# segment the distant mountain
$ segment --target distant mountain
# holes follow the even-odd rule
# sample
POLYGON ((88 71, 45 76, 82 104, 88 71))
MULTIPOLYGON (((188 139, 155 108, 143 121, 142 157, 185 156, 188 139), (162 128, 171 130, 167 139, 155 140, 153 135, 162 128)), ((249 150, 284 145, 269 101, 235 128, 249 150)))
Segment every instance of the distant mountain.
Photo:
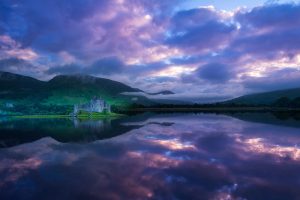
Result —
MULTIPOLYGON (((49 81, 42 81, 29 77, 6 72, 0 72, 0 112, 5 108, 5 103, 11 103, 17 107, 15 110, 21 110, 25 107, 30 107, 33 113, 38 106, 51 110, 50 107, 59 106, 67 107, 70 109, 72 105, 79 103, 85 103, 95 96, 100 96, 110 103, 111 105, 119 107, 125 107, 134 103, 146 105, 151 105, 155 103, 144 96, 131 96, 123 95, 124 92, 143 92, 143 91, 129 86, 119 82, 103 78, 99 78, 87 75, 60 75, 55 77, 49 81)), ((58 110, 63 107, 57 107, 56 109, 58 110)))
POLYGON ((247 95, 243 96, 224 102, 225 103, 243 104, 260 105, 270 105, 274 103, 281 98, 286 97, 292 100, 297 98, 300 97, 300 88, 296 88, 292 89, 280 90, 275 91, 260 93, 247 95))
POLYGON ((146 93, 149 95, 169 95, 176 94, 174 92, 167 90, 163 90, 165 91, 162 91, 154 93, 146 93))

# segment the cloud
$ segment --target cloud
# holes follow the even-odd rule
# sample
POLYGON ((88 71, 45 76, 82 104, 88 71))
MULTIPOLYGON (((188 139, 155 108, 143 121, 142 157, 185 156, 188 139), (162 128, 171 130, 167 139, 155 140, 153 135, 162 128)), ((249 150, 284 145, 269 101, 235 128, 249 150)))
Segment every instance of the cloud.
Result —
POLYGON ((191 10, 178 12, 171 20, 171 27, 170 36, 168 36, 166 40, 166 44, 178 47, 190 52, 196 53, 196 52, 216 50, 225 46, 233 35, 236 30, 235 25, 231 23, 222 21, 222 18, 215 12, 210 9, 206 8, 200 8, 198 9, 193 9, 191 10))
POLYGON ((196 71, 196 75, 200 78, 208 81, 214 83, 223 83, 229 80, 234 76, 229 66, 223 64, 217 63, 210 63, 199 67, 196 71))
POLYGON ((273 59, 277 57, 285 55, 288 56, 293 56, 300 52, 299 38, 300 30, 299 26, 300 24, 300 4, 285 4, 281 5, 275 4, 271 4, 255 8, 246 12, 238 12, 235 17, 235 18, 241 27, 239 35, 232 43, 231 48, 243 54, 251 54, 261 59, 273 59))
POLYGON ((85 74, 104 75, 110 75, 118 73, 122 73, 123 70, 125 66, 122 61, 115 57, 105 57, 107 58, 103 58, 96 61, 90 65, 86 66, 80 65, 73 63, 60 66, 51 67, 47 72, 49 74, 72 74, 81 73, 85 74))
POLYGON ((210 9, 204 8, 196 8, 198 9, 193 9, 181 11, 178 12, 172 17, 171 22, 171 30, 175 32, 180 32, 180 31, 184 32, 188 29, 194 28, 205 24, 211 21, 218 21, 218 18, 217 13, 210 9))
POLYGON ((293 56, 300 52, 300 44, 299 46, 300 38, 299 40, 300 29, 298 28, 296 29, 288 30, 281 32, 276 31, 255 36, 242 37, 234 41, 231 48, 243 54, 247 53, 257 57, 261 59, 274 59, 284 55, 289 56, 293 56))
POLYGON ((297 68, 300 64, 300 4, 293 3, 283 4, 271 3, 249 9, 238 9, 233 12, 219 10, 213 7, 198 7, 184 11, 180 0, 170 1, 148 0, 91 0, 83 1, 49 0, 39 1, 33 0, 23 1, 0 1, 0 59, 2 63, 2 70, 26 74, 47 79, 58 74, 81 73, 102 76, 127 83, 145 90, 156 91, 160 89, 174 90, 188 96, 200 95, 215 96, 215 91, 226 87, 226 96, 241 95, 249 91, 260 91, 260 84, 264 90, 297 86, 297 76, 287 72, 286 68, 297 68), (6 59, 16 59, 13 63, 6 59), (199 83, 204 90, 199 91, 199 83))
POLYGON ((18 42, 14 40, 8 35, 0 35, 0 58, 13 58, 27 60, 34 60, 38 58, 38 54, 30 48, 23 48, 21 44, 18 42))
POLYGON ((55 66, 48 69, 46 73, 51 75, 56 74, 54 75, 61 74, 75 74, 82 73, 82 67, 80 65, 74 64, 68 64, 60 66, 55 66))
POLYGON ((300 86, 300 71, 299 69, 291 68, 287 68, 278 70, 269 73, 264 77, 255 78, 251 77, 252 78, 246 77, 244 78, 243 83, 246 88, 257 92, 276 90, 280 89, 284 89, 295 88, 300 86))
POLYGON ((35 66, 28 62, 24 60, 15 58, 7 58, 9 59, 4 59, 0 60, 0 70, 5 71, 7 71, 19 73, 21 72, 26 73, 27 70, 28 72, 38 67, 36 66, 35 66))
POLYGON ((109 75, 116 73, 122 73, 123 70, 125 66, 124 65, 122 61, 115 57, 107 57, 109 58, 104 58, 97 61, 92 64, 88 69, 89 72, 94 74, 98 74, 109 75))
POLYGON ((5 59, 1 59, 0 62, 0 71, 10 72, 12 73, 24 75, 28 76, 32 76, 33 73, 34 75, 34 77, 40 79, 44 78, 45 76, 45 69, 46 71, 47 67, 42 65, 37 65, 30 62, 26 60, 15 58, 7 58, 5 59))
POLYGON ((243 25, 243 28, 247 30, 251 29, 253 30, 262 29, 265 31, 271 31, 275 29, 286 29, 300 26, 300 8, 299 4, 288 3, 290 4, 268 4, 263 6, 257 7, 249 11, 241 11, 236 14, 235 18, 239 23, 243 25))
POLYGON ((142 0, 114 0, 110 1, 102 0, 90 0, 86 1, 78 0, 71 1, 47 0, 41 2, 34 0, 28 0, 26 3, 19 1, 16 4, 8 1, 2 1, 1 11, 5 13, 0 27, 15 40, 22 44, 25 47, 31 47, 49 53, 57 53, 61 51, 65 51, 83 60, 96 60, 100 57, 115 56, 124 57, 141 52, 145 45, 150 45, 149 40, 155 40, 156 35, 162 31, 160 27, 165 14, 169 13, 178 1, 170 2, 169 1, 163 2, 155 0, 148 1, 142 0))
POLYGON ((233 32, 236 29, 232 26, 217 22, 210 22, 201 26, 190 29, 183 33, 175 33, 175 35, 174 36, 167 39, 167 44, 177 46, 185 49, 188 50, 196 51, 215 50, 222 47, 222 45, 225 45, 230 36, 233 32))

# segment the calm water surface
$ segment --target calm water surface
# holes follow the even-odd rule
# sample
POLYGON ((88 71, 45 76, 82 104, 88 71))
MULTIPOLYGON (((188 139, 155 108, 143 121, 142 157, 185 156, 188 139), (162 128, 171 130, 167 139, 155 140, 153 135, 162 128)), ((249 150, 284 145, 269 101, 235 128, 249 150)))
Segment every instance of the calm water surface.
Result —
POLYGON ((0 199, 40 199, 139 199, 210 199, 214 200, 245 199, 263 200, 276 199, 300 199, 300 122, 293 118, 279 118, 266 113, 242 114, 230 116, 210 114, 143 114, 115 120, 91 121, 81 121, 68 119, 46 120, 14 120, 6 118, 0 119, 0 199))

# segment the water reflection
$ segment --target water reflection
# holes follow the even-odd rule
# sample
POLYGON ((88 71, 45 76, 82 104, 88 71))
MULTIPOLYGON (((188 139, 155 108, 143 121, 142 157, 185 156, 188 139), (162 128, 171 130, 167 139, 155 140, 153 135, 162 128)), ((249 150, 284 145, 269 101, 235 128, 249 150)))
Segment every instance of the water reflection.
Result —
POLYGON ((75 118, 65 119, 26 119, 4 118, 0 118, 0 148, 8 147, 30 142, 32 142, 45 137, 50 137, 60 142, 66 143, 69 142, 76 142, 78 143, 89 142, 101 139, 113 137, 119 135, 137 127, 133 126, 126 126, 122 125, 122 119, 114 119, 92 120, 80 120, 75 118))
POLYGON ((287 111, 285 112, 237 112, 227 113, 227 115, 243 120, 252 122, 256 122, 270 124, 283 126, 296 127, 300 128, 300 112, 297 112, 287 111))
MULTIPOLYGON (((118 123, 125 127, 135 127, 116 137, 87 143, 62 143, 49 137, 38 140, 34 142, 0 150, 0 199, 256 199, 300 199, 300 164, 299 160, 300 144, 299 128, 248 122, 222 115, 204 114, 162 114, 129 118, 118 123)), ((86 122, 79 125, 85 128, 92 127, 95 131, 97 126, 93 123, 86 122)), ((106 127, 113 127, 114 122, 112 120, 106 127)), ((102 131, 106 126, 100 125, 102 131)))

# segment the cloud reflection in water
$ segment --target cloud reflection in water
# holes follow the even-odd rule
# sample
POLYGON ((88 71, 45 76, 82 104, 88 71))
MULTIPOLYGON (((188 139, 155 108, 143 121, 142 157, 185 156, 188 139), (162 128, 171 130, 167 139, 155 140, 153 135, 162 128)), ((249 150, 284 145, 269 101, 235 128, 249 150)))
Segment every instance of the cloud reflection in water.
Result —
POLYGON ((143 125, 138 128, 111 139, 101 140, 86 144, 59 143, 50 138, 45 138, 35 142, 0 150, 0 199, 7 199, 298 199, 300 195, 299 186, 300 175, 299 148, 294 144, 300 142, 299 129, 252 123, 242 121, 229 117, 205 114, 195 115, 190 114, 186 115, 155 115, 142 122, 131 122, 127 124, 143 125))

